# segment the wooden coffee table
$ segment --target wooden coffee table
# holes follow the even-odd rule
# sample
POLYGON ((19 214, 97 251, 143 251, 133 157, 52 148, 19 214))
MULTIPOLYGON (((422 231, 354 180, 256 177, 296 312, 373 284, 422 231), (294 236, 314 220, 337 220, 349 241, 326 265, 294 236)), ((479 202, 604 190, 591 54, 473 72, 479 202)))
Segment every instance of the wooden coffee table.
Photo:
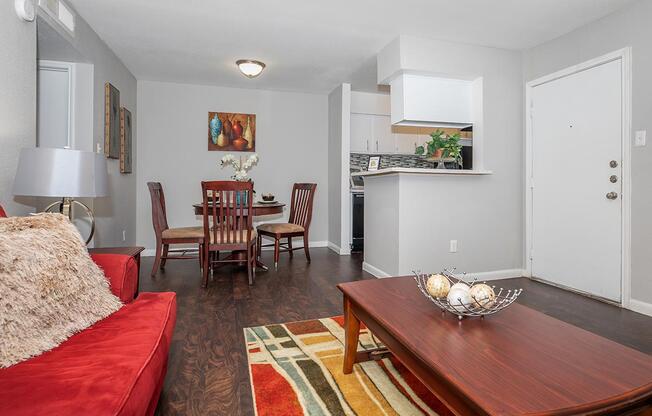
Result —
POLYGON ((374 352, 356 352, 361 321, 387 346, 388 350, 410 370, 456 415, 629 415, 652 406, 652 356, 645 354, 548 316, 516 303, 495 315, 483 319, 473 318, 460 321, 454 316, 442 313, 418 291, 415 281, 410 276, 359 281, 337 285, 344 295, 345 343, 344 373, 351 373, 354 363, 375 357, 374 352))

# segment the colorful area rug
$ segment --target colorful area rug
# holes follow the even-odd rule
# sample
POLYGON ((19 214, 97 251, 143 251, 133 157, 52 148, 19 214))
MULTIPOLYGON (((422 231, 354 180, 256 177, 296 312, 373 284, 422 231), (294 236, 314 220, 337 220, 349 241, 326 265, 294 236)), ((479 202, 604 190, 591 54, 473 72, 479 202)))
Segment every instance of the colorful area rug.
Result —
MULTIPOLYGON (((393 357, 356 364, 351 375, 342 374, 344 336, 343 317, 321 319, 245 328, 250 374, 256 414, 260 416, 341 415, 436 415, 447 416, 451 414, 439 400, 426 389, 415 376, 393 357)), ((379 342, 364 327, 361 332, 358 350, 378 348, 379 342)))

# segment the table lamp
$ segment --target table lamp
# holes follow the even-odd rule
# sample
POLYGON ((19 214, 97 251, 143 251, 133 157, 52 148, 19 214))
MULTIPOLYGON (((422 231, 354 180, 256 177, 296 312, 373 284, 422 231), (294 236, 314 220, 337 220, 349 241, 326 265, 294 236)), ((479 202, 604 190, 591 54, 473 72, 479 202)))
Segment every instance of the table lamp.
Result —
POLYGON ((72 219, 71 207, 74 203, 84 208, 91 220, 91 231, 86 243, 90 242, 93 236, 95 228, 95 219, 89 207, 74 198, 90 197, 91 198, 108 196, 108 186, 107 163, 103 155, 92 152, 58 148, 25 148, 21 151, 14 183, 13 194, 19 196, 56 197, 62 199, 46 207, 44 212, 48 212, 57 207, 59 212, 72 219))

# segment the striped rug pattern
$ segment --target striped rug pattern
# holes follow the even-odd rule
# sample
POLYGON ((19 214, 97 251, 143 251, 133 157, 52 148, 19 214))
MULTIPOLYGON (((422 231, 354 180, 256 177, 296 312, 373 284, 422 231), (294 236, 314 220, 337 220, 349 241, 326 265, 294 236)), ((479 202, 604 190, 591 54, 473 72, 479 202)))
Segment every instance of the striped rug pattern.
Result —
MULTIPOLYGON (((435 415, 447 416, 451 414, 439 400, 434 396, 399 362, 393 358, 355 364, 353 374, 347 375, 342 374, 344 334, 342 316, 322 319, 245 328, 250 374, 256 414, 260 416, 341 415, 435 415)), ((380 345, 367 329, 362 328, 358 350, 372 349, 380 345)))

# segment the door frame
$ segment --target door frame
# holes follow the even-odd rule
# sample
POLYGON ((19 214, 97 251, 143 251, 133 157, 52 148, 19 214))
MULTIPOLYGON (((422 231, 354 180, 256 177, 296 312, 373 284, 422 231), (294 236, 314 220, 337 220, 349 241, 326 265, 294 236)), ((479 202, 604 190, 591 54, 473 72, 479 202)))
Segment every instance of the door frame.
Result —
POLYGON ((75 149, 75 120, 74 109, 75 101, 74 103, 75 91, 75 67, 74 63, 70 62, 46 60, 38 60, 37 65, 37 71, 44 70, 62 72, 66 72, 68 76, 68 100, 67 104, 68 108, 68 131, 67 144, 64 148, 75 149))
POLYGON ((621 60, 622 74, 621 82, 622 88, 622 127, 621 138, 622 160, 622 173, 621 208, 622 215, 621 268, 621 307, 630 308, 631 292, 631 146, 631 118, 632 100, 631 85, 632 81, 631 46, 621 49, 533 80, 526 83, 525 94, 526 135, 525 152, 525 228, 526 232, 525 239, 524 262, 526 266, 526 277, 532 277, 532 264, 533 190, 534 184, 532 176, 533 163, 532 132, 532 96, 533 88, 616 60, 621 60))

